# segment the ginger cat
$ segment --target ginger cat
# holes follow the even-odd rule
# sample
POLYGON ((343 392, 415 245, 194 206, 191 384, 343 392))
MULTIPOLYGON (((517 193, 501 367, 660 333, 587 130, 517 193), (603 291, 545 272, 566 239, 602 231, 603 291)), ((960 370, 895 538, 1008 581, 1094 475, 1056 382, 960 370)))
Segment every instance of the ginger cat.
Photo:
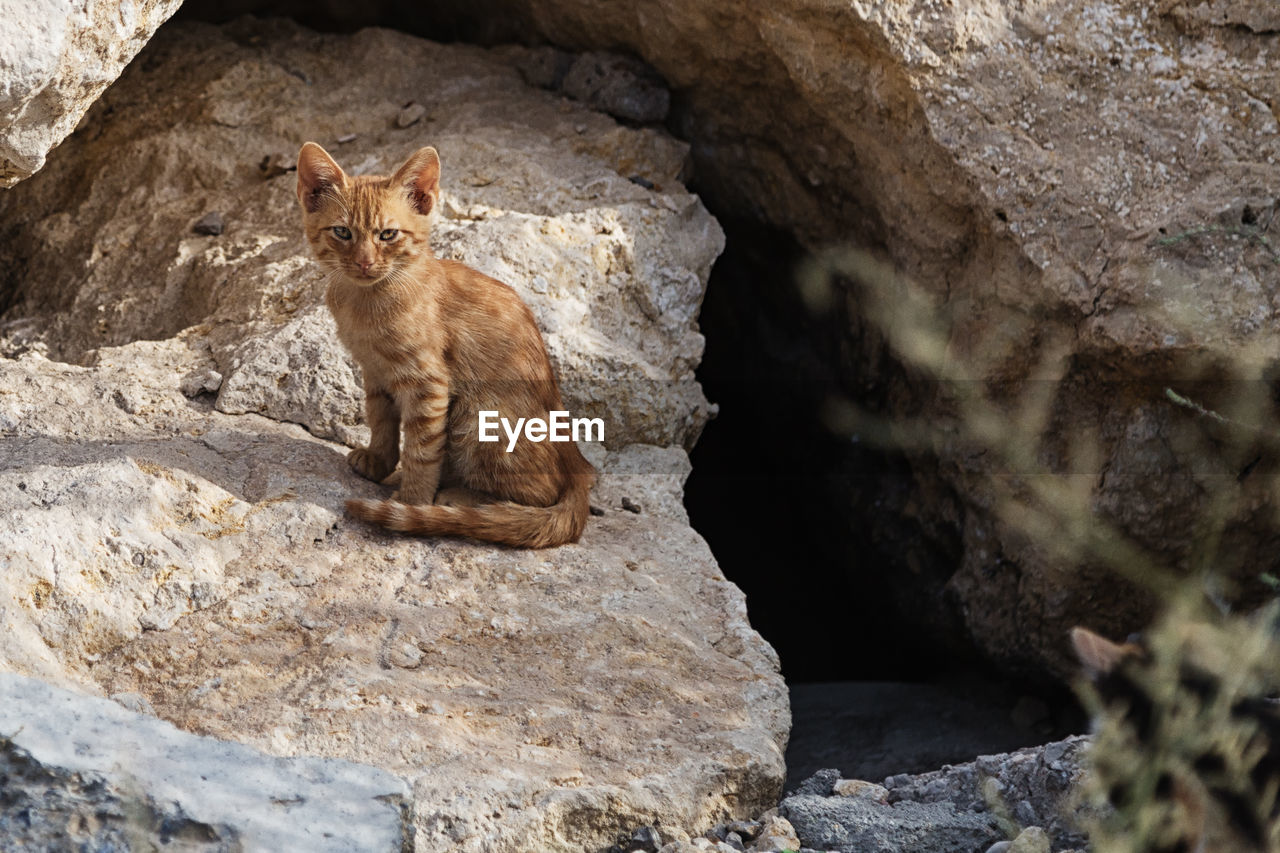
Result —
POLYGON ((462 536, 522 547, 542 548, 579 540, 589 514, 589 492, 596 474, 573 442, 519 441, 510 453, 502 442, 479 442, 478 414, 493 409, 505 418, 548 418, 548 412, 565 408, 533 315, 512 288, 456 261, 436 259, 429 247, 429 217, 438 201, 440 161, 434 148, 420 148, 390 177, 348 176, 318 144, 307 142, 296 160, 305 234, 318 261, 333 275, 325 299, 336 321, 339 337, 363 369, 371 445, 351 451, 347 462, 362 476, 381 483, 401 464, 399 489, 389 501, 351 500, 345 505, 354 516, 402 532, 462 536))

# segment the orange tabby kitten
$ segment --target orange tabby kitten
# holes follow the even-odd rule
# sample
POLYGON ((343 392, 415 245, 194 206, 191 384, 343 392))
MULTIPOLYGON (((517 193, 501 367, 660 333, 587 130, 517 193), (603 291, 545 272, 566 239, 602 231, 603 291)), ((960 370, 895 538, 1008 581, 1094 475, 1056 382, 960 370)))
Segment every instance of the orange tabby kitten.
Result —
POLYGON ((419 149, 391 177, 347 176, 321 146, 307 142, 298 155, 298 188, 305 233, 317 259, 334 276, 325 296, 342 341, 363 369, 371 443, 347 455, 352 469, 379 483, 401 465, 399 489, 389 501, 349 500, 346 507, 356 517, 404 532, 463 536, 536 549, 578 540, 589 514, 588 494, 596 474, 573 442, 519 440, 511 453, 504 442, 479 442, 478 414, 491 409, 506 419, 543 418, 565 408, 532 312, 510 287, 460 263, 436 258, 429 248, 429 216, 438 201, 440 161, 434 148, 419 149))

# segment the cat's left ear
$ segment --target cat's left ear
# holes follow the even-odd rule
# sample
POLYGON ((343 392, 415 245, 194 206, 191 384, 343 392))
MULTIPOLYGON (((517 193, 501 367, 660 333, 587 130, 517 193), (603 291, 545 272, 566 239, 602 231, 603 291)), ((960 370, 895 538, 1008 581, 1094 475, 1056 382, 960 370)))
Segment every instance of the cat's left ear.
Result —
POLYGON ((411 203, 420 214, 427 215, 433 210, 438 200, 440 171, 440 158, 434 147, 424 147, 415 152, 395 173, 391 180, 393 184, 404 186, 408 192, 411 203))

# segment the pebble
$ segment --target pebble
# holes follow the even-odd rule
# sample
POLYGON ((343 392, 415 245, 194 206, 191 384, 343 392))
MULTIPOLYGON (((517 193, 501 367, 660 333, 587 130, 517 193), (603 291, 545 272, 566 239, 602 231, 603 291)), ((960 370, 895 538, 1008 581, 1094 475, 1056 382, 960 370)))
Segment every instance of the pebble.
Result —
POLYGON ((209 212, 204 215, 193 225, 192 229, 195 233, 204 235, 215 236, 221 235, 225 229, 225 224, 223 216, 218 212, 209 212))
POLYGON ((621 500, 621 508, 633 513, 642 513, 642 506, 634 502, 628 497, 624 496, 621 500))
POLYGON ((183 395, 189 398, 195 397, 203 393, 215 393, 220 389, 223 379, 222 374, 215 370, 208 370, 192 372, 183 378, 180 384, 180 390, 183 395))
POLYGON ((1008 849, 1008 853, 1050 853, 1051 846, 1049 837, 1043 829, 1037 826, 1028 826, 1012 842, 1008 849))
POLYGON ((296 158, 294 154, 283 152, 275 152, 265 156, 259 164, 259 169, 265 179, 270 179, 296 170, 296 158))
POLYGON ((421 104, 414 102, 410 102, 403 107, 399 112, 395 120, 396 127, 403 129, 411 126, 420 121, 426 114, 426 108, 421 104))
POLYGON ((358 138, 358 134, 354 133, 349 133, 344 135, 337 137, 336 142, 339 144, 344 144, 349 143, 358 138))

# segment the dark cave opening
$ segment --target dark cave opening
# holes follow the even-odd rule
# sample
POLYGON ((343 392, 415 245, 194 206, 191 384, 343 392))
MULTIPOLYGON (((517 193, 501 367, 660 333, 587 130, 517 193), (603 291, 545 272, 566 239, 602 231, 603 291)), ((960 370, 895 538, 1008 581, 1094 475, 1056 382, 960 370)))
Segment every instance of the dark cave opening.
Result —
POLYGON ((856 443, 825 428, 820 415, 825 400, 843 395, 841 378, 835 372, 846 333, 840 314, 819 316, 807 310, 795 281, 806 254, 789 234, 754 221, 720 217, 727 233, 726 250, 714 266, 699 323, 708 344, 698 375, 707 395, 720 408, 692 452, 693 472, 686 486, 686 503, 693 525, 707 540, 727 576, 745 591, 751 623, 778 651, 789 682, 880 679, 916 680, 934 677, 953 661, 940 659, 926 645, 900 631, 877 570, 893 564, 877 555, 862 507, 849 505, 849 495, 874 496, 885 479, 910 480, 904 460, 856 443), (854 652, 890 635, 898 639, 867 655, 854 652))

